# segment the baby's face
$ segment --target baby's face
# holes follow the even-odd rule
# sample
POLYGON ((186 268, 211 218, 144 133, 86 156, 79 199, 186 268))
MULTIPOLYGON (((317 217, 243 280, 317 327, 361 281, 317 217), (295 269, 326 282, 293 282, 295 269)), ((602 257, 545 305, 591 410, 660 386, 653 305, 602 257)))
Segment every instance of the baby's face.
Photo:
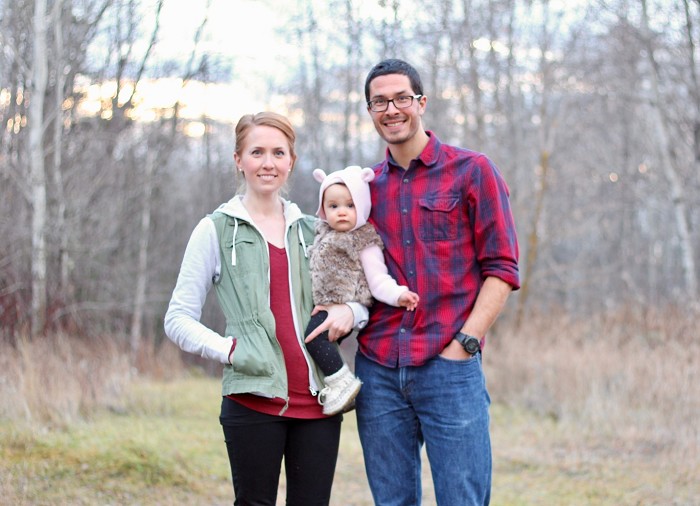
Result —
POLYGON ((341 232, 351 231, 355 226, 357 222, 357 212, 350 192, 344 184, 337 183, 331 185, 324 191, 323 200, 323 207, 326 217, 327 222, 332 229, 341 232))

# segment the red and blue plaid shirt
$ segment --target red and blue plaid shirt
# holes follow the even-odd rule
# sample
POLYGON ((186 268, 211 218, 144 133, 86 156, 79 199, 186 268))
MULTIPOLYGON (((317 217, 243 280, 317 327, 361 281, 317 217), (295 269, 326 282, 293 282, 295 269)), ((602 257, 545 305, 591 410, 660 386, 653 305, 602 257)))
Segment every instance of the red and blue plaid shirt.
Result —
POLYGON ((509 203, 509 189, 495 166, 484 154, 443 144, 429 131, 430 140, 420 156, 405 170, 395 163, 387 149, 387 159, 374 167, 376 179, 370 184, 372 203, 370 220, 385 243, 384 255, 389 273, 401 284, 418 293, 420 301, 416 310, 411 312, 376 301, 371 308, 369 322, 358 336, 359 350, 367 358, 388 367, 420 366, 443 350, 461 328, 471 311, 484 278, 492 276, 502 279, 515 289, 519 289, 518 246, 515 227, 509 203))

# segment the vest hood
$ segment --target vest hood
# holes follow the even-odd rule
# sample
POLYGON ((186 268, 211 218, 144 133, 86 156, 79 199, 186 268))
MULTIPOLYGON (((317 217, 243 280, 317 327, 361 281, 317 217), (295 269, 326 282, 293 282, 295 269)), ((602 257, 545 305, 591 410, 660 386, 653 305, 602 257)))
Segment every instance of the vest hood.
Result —
MULTIPOLYGON (((239 225, 239 221, 243 221, 249 223, 257 228, 254 222, 250 216, 242 201, 242 196, 238 195, 227 202, 219 206, 216 211, 228 215, 234 219, 234 225, 232 239, 233 248, 232 255, 232 265, 236 265, 237 254, 236 252, 235 241, 239 225)), ((295 222, 304 218, 303 214, 296 204, 282 198, 285 220, 285 228, 288 229, 295 222)), ((304 244, 305 256, 307 247, 300 227, 298 229, 300 241, 304 244)))

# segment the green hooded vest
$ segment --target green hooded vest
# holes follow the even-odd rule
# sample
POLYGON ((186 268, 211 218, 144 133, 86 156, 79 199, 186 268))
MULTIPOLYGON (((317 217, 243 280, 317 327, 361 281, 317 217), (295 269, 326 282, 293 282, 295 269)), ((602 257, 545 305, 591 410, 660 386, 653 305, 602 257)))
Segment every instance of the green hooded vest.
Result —
MULTIPOLYGON (((236 338, 234 357, 235 366, 225 364, 223 374, 222 395, 241 393, 255 393, 270 397, 279 397, 288 401, 288 387, 286 370, 281 348, 276 337, 275 322, 269 303, 270 282, 269 277, 269 255, 267 242, 254 225, 241 218, 236 218, 217 211, 210 216, 215 225, 219 242, 221 257, 221 275, 214 285, 218 300, 226 319, 226 335, 236 338)), ((310 357, 303 343, 303 338, 313 307, 311 281, 306 248, 313 244, 315 217, 305 216, 288 224, 285 240, 289 266, 290 293, 297 336, 314 376, 310 391, 315 395, 323 378, 322 374, 310 357)))

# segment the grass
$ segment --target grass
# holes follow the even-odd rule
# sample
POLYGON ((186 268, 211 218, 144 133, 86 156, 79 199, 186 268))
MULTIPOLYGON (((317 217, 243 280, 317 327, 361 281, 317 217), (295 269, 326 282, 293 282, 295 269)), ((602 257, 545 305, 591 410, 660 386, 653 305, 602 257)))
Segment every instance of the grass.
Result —
MULTIPOLYGON (((700 357, 700 315, 668 308, 656 311, 618 312, 577 321, 563 315, 531 315, 523 329, 497 328, 491 335, 483 358, 492 400, 492 439, 494 459, 492 506, 700 506, 700 357)), ((114 337, 83 339, 57 336, 35 341, 20 340, 3 348, 0 366, 0 504, 23 506, 68 505, 170 505, 219 506, 233 503, 229 468, 219 422, 219 381, 184 365, 181 353, 169 342, 157 350, 143 350, 134 366, 114 337)), ((372 506, 353 413, 345 418, 331 506, 372 506)), ((434 506, 429 467, 424 458, 424 506, 434 506)), ((285 482, 282 475, 278 504, 283 504, 285 482)))
POLYGON ((218 430, 215 380, 204 378, 191 378, 171 383, 134 383, 124 407, 120 412, 106 411, 98 413, 90 420, 52 431, 35 431, 9 426, 2 436, 0 457, 3 479, 3 497, 13 497, 11 504, 26 505, 87 504, 91 505, 126 504, 225 504, 229 489, 228 466, 218 430))
POLYGON ((494 483, 492 504, 497 505, 520 506, 530 505, 621 506, 625 505, 646 506, 692 506, 700 504, 700 486, 697 481, 700 471, 698 464, 678 459, 663 448, 650 447, 642 443, 583 431, 579 425, 508 408, 501 405, 493 408, 494 483))
MULTIPOLYGON (((17 505, 224 505, 233 503, 229 469, 218 421, 218 379, 193 376, 169 382, 139 381, 132 384, 122 410, 117 412, 106 410, 85 421, 55 430, 30 430, 28 426, 5 422, 0 425, 0 503, 17 505)), ((552 418, 496 404, 492 410, 493 441, 495 462, 492 504, 496 506, 555 505, 586 505, 607 506, 636 505, 695 505, 700 503, 697 479, 700 468, 670 459, 659 449, 630 446, 629 442, 598 438, 552 418)), ((366 483, 354 415, 348 415, 345 420, 332 502, 333 506, 368 506, 373 504, 366 483)), ((425 505, 434 505, 427 464, 424 469, 425 505)), ((285 485, 282 479, 280 503, 285 485)))

